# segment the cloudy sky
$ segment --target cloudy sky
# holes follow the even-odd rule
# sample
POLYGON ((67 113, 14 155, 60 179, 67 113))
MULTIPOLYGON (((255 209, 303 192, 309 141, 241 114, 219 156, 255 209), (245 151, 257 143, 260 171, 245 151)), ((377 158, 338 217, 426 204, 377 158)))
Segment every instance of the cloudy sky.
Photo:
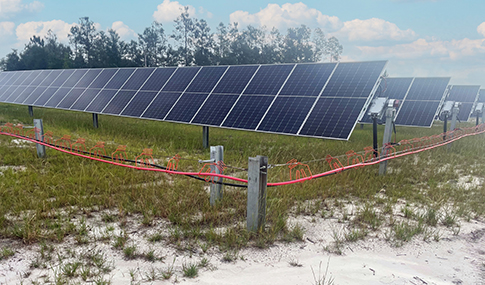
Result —
POLYGON ((328 36, 336 36, 344 46, 343 61, 353 61, 383 59, 389 60, 388 71, 391 76, 452 76, 451 84, 466 84, 481 85, 485 89, 485 0, 304 0, 300 2, 250 0, 238 1, 216 0, 148 0, 136 1, 114 0, 84 0, 80 1, 64 0, 0 0, 0 57, 4 57, 13 48, 21 49, 33 34, 45 35, 49 29, 53 30, 61 41, 67 42, 67 35, 71 26, 78 22, 79 17, 88 16, 102 30, 113 28, 126 40, 133 39, 155 20, 163 24, 169 34, 172 30, 172 23, 180 12, 180 7, 189 6, 190 15, 207 20, 213 29, 220 23, 238 22, 242 26, 249 25, 275 27, 284 32, 286 28, 304 24, 313 28, 318 27, 322 28, 328 36))

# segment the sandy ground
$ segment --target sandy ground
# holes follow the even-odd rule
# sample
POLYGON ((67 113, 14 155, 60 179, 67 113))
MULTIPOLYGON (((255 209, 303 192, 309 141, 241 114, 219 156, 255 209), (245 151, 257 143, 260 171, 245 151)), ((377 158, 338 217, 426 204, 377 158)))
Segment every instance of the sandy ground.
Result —
MULTIPOLYGON (((238 252, 234 262, 223 262, 223 254, 216 247, 203 252, 199 247, 190 252, 178 250, 164 242, 150 243, 146 238, 155 232, 168 228, 166 222, 161 221, 152 227, 133 227, 128 232, 129 239, 127 245, 136 245, 138 254, 153 249, 157 256, 164 256, 163 261, 150 262, 140 258, 126 261, 122 251, 113 248, 113 241, 104 241, 99 238, 106 229, 104 225, 95 219, 90 221, 90 237, 99 240, 85 245, 76 245, 73 239, 66 238, 64 243, 55 245, 54 257, 51 262, 45 262, 45 268, 31 268, 32 261, 38 258, 40 249, 39 244, 27 246, 6 240, 0 241, 0 247, 10 246, 15 249, 15 255, 5 260, 0 261, 0 284, 36 284, 53 283, 62 266, 70 260, 76 260, 87 252, 102 252, 113 269, 103 279, 114 284, 168 284, 172 283, 189 284, 319 284, 328 266, 327 279, 332 278, 336 284, 485 284, 485 222, 474 220, 462 222, 459 234, 442 227, 440 240, 426 242, 419 236, 400 247, 393 246, 383 238, 381 233, 372 233, 363 240, 343 245, 343 255, 332 254, 325 249, 333 243, 332 232, 343 226, 334 219, 327 219, 304 216, 291 219, 290 223, 298 223, 305 229, 304 242, 276 243, 267 249, 247 248, 238 252), (182 265, 199 263, 204 257, 209 261, 209 266, 200 269, 197 278, 183 277, 182 265), (157 278, 149 279, 150 272, 161 272, 173 266, 174 276, 164 281, 159 273, 157 278), (56 256, 63 256, 61 262, 56 256)), ((84 284, 80 277, 70 280, 70 284, 84 284)), ((112 232, 115 234, 121 230, 117 228, 112 232)), ((89 284, 100 284, 90 280, 89 284)))

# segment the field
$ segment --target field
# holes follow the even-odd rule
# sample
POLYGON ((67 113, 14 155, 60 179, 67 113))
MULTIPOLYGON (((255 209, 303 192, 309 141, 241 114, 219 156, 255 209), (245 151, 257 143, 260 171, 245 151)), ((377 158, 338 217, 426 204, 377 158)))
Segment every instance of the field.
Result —
MULTIPOLYGON (((378 165, 359 168, 293 185, 268 188, 266 228, 256 234, 246 231, 246 189, 226 186, 222 202, 213 207, 209 205, 208 183, 183 176, 140 171, 97 162, 47 149, 47 159, 37 159, 35 145, 5 136, 0 136, 0 264, 6 264, 27 251, 28 266, 18 278, 4 273, 6 284, 18 282, 52 282, 58 284, 92 282, 99 284, 117 283, 116 267, 103 250, 108 250, 126 263, 125 283, 187 280, 212 270, 245 259, 243 252, 256 249, 271 252, 275 245, 298 247, 303 243, 318 244, 325 253, 338 256, 347 253, 350 244, 358 244, 373 238, 392 248, 402 248, 417 240, 440 245, 444 237, 463 235, 464 223, 482 223, 485 212, 485 169, 483 161, 484 135, 476 135, 458 140, 451 145, 391 160, 387 176, 377 176, 378 165), (148 269, 136 270, 138 262, 153 264, 148 269), (326 235, 325 241, 313 240, 312 236, 326 235), (314 233, 318 229, 325 233, 314 233)), ((181 156, 178 170, 198 172, 202 166, 197 160, 209 159, 209 151, 202 148, 202 127, 106 116, 100 116, 100 129, 93 129, 91 114, 45 109, 34 109, 34 118, 43 118, 45 131, 52 131, 57 138, 67 134, 75 140, 81 136, 91 148, 97 141, 105 141, 107 153, 112 153, 118 145, 127 145, 128 158, 134 159, 145 148, 153 149, 153 156, 158 164, 163 165, 177 153, 181 156)), ((330 170, 325 156, 339 157, 344 165, 347 161, 345 153, 350 150, 358 152, 372 145, 372 128, 367 124, 362 130, 358 124, 349 141, 336 141, 210 128, 210 145, 224 145, 224 161, 228 167, 224 173, 244 178, 248 157, 264 154, 275 167, 268 170, 269 183, 289 180, 289 169, 284 164, 292 159, 307 163, 314 174, 330 170)), ((0 104, 0 121, 33 125, 25 106, 0 104)), ((431 129, 397 127, 397 141, 442 133, 443 124, 437 121, 431 129)), ((314 284, 331 284, 316 267, 306 271, 314 284)), ((288 266, 299 267, 299 260, 289 258, 288 266)), ((473 123, 462 123, 458 126, 473 126, 473 123)), ((378 131, 382 137, 382 125, 378 131)))

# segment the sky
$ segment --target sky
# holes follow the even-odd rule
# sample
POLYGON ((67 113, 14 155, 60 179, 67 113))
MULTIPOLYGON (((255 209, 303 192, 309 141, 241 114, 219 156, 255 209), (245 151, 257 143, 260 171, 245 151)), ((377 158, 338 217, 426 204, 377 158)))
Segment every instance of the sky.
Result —
POLYGON ((13 48, 21 50, 33 34, 43 36, 50 29, 56 33, 60 41, 68 43, 68 35, 70 28, 78 22, 80 17, 88 17, 95 22, 98 30, 115 29, 125 41, 133 39, 154 21, 162 23, 167 33, 171 33, 173 29, 173 21, 180 13, 180 7, 188 6, 191 16, 201 19, 205 19, 214 31, 220 22, 227 24, 237 22, 243 27, 248 25, 265 26, 268 30, 276 26, 283 34, 288 27, 294 27, 304 24, 312 28, 320 27, 328 37, 336 36, 344 47, 341 61, 389 60, 387 67, 388 74, 393 77, 412 77, 416 76, 429 77, 444 76, 451 77, 451 84, 464 85, 480 85, 485 89, 485 0, 303 0, 299 2, 251 0, 236 1, 210 0, 145 0, 137 1, 113 0, 0 0, 0 59, 10 52, 13 48))

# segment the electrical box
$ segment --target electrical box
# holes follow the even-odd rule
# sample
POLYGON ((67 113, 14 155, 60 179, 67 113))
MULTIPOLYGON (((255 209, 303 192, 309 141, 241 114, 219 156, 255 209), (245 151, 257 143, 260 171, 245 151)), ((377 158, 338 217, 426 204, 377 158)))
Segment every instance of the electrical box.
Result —
POLYGON ((373 100, 371 105, 368 111, 368 115, 372 117, 373 118, 381 119, 384 114, 387 107, 388 99, 387 97, 378 97, 373 100))

